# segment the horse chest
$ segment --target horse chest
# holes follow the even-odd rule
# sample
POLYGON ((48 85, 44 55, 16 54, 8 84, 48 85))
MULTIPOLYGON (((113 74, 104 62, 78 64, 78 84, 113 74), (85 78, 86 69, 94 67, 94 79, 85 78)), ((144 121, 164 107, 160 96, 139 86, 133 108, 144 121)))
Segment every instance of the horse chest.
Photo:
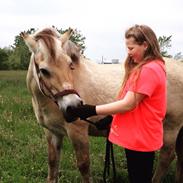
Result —
POLYGON ((64 135, 66 134, 65 130, 64 121, 62 114, 58 109, 58 107, 53 103, 45 103, 45 100, 43 104, 42 105, 41 101, 37 101, 33 103, 33 105, 34 111, 37 118, 38 123, 42 126, 52 131, 60 134, 60 135, 64 135))

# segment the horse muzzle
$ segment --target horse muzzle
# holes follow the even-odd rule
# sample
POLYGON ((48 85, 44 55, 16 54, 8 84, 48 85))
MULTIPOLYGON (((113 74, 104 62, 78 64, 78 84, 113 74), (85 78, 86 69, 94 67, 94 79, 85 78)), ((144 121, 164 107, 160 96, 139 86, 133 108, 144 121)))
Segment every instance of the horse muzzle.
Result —
POLYGON ((64 117, 67 122, 71 122, 76 120, 77 118, 71 115, 67 112, 68 110, 68 108, 72 108, 82 105, 83 102, 79 96, 80 95, 74 94, 68 94, 66 95, 57 97, 57 103, 59 108, 63 113, 64 117))

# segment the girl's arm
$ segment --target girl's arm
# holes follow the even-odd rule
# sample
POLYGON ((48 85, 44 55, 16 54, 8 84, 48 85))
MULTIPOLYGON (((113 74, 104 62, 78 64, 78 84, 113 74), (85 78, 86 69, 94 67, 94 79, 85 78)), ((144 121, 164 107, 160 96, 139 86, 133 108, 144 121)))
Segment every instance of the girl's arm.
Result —
POLYGON ((138 93, 135 93, 131 91, 128 91, 124 98, 120 100, 107 104, 101 105, 97 105, 96 108, 96 113, 99 115, 106 115, 120 113, 125 113, 125 112, 133 110, 146 96, 146 95, 138 93))

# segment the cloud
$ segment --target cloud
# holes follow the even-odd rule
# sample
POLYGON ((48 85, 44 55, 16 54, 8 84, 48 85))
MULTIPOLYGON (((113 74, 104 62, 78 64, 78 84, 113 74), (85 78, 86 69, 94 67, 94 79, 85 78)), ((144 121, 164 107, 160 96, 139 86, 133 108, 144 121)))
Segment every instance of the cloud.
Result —
POLYGON ((126 29, 134 24, 148 24, 156 32, 157 36, 167 35, 166 36, 172 35, 172 46, 175 51, 173 52, 183 51, 180 47, 183 43, 182 33, 183 31, 183 24, 182 20, 183 14, 182 8, 183 2, 180 0, 163 0, 161 1, 157 0, 151 1, 141 0, 137 1, 103 0, 94 0, 90 1, 82 0, 69 0, 65 1, 55 0, 50 1, 48 0, 33 0, 29 1, 19 0, 7 0, 1 2, 0 13, 0 47, 8 46, 8 45, 13 44, 14 38, 17 35, 22 31, 32 28, 38 28, 55 25, 58 28, 66 28, 71 27, 79 29, 86 38, 86 45, 87 49, 86 52, 87 56, 93 59, 99 59, 104 56, 110 59, 113 58, 117 58, 121 59, 125 56, 124 37, 124 33, 126 29))

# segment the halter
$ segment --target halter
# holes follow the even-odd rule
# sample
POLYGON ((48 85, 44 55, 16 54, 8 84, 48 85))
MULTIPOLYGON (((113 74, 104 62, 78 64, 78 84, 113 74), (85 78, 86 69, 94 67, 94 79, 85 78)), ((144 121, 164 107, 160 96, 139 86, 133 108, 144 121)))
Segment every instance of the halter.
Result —
POLYGON ((77 91, 73 89, 67 89, 62 91, 55 94, 52 93, 52 92, 41 77, 40 74, 40 72, 37 64, 35 60, 35 56, 34 58, 34 63, 36 70, 36 72, 39 84, 38 83, 39 87, 39 88, 42 94, 47 97, 51 99, 57 104, 57 101, 58 97, 62 97, 69 94, 75 94, 79 96, 80 97, 77 91), (48 91, 46 92, 45 93, 45 88, 48 91), (47 94, 48 93, 50 94, 47 94))

